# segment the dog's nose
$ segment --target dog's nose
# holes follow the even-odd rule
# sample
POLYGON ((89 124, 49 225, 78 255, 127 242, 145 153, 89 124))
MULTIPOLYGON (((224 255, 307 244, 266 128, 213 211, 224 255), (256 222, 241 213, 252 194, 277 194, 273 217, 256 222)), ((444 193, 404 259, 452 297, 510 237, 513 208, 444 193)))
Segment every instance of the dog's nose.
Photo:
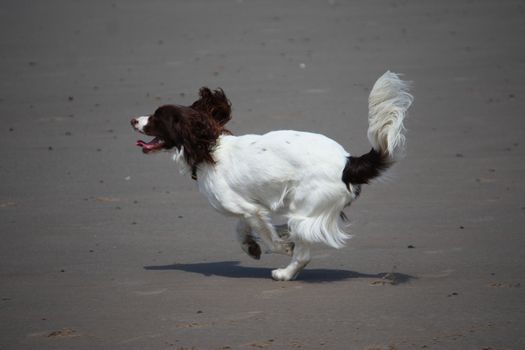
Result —
POLYGON ((138 123, 138 120, 134 118, 131 120, 131 124, 134 128, 138 123))

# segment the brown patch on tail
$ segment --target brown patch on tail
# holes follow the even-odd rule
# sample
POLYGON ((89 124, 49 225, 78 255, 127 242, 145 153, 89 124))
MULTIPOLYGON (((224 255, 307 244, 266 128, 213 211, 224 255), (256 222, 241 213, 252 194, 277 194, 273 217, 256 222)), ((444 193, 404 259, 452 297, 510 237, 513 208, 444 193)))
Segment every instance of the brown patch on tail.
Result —
POLYGON ((371 151, 359 157, 349 156, 342 175, 342 180, 346 185, 348 189, 350 184, 356 185, 367 184, 373 179, 377 177, 392 165, 392 161, 388 156, 383 153, 380 153, 373 149, 371 151))

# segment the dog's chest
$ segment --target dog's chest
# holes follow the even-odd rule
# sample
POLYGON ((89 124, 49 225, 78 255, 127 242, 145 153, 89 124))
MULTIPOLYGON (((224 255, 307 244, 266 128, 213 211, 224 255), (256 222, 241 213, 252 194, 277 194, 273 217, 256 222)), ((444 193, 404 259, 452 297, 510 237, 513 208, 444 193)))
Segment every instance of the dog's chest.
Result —
POLYGON ((237 214, 242 211, 238 210, 238 209, 230 189, 221 179, 213 176, 209 176, 208 172, 204 171, 198 172, 198 186, 199 190, 205 197, 214 209, 224 214, 237 214))

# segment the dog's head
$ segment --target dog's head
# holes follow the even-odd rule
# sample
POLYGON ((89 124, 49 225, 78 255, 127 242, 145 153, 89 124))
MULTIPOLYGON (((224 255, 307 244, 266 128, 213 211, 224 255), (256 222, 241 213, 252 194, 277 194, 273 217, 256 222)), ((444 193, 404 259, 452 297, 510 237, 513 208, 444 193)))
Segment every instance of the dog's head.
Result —
POLYGON ((159 107, 151 116, 142 116, 131 120, 132 128, 141 133, 153 137, 152 141, 146 142, 141 140, 137 141, 137 146, 141 147, 144 153, 150 153, 162 150, 169 150, 176 149, 183 152, 186 161, 191 167, 203 162, 214 163, 212 153, 217 139, 221 134, 230 132, 223 126, 231 119, 231 104, 221 89, 212 91, 204 87, 199 92, 200 98, 188 107, 176 105, 166 105, 159 107))

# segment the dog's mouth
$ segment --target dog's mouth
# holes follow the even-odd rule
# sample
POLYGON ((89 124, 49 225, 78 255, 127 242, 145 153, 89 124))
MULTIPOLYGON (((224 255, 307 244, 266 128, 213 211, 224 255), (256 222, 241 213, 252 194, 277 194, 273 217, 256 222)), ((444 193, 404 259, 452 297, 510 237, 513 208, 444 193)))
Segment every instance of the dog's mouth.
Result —
POLYGON ((164 141, 157 137, 156 137, 151 140, 151 141, 147 142, 140 140, 136 141, 136 145, 142 148, 143 153, 148 153, 162 149, 164 145, 164 141))

